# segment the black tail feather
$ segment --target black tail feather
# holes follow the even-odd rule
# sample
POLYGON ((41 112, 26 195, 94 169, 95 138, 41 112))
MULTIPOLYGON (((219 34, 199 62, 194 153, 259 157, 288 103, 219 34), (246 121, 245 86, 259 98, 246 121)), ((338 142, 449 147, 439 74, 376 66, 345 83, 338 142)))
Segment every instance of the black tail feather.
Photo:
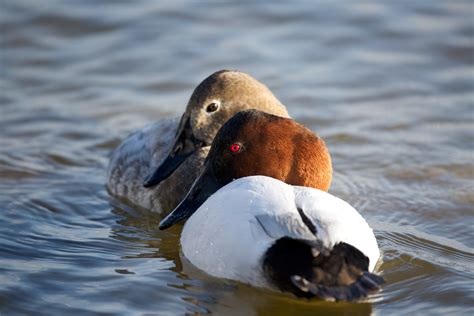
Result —
POLYGON ((286 237, 277 240, 267 252, 263 262, 263 266, 267 277, 271 281, 282 291, 288 291, 300 297, 315 298, 333 301, 338 301, 342 300, 349 301, 362 299, 379 290, 384 278, 368 272, 369 259, 356 248, 346 243, 339 243, 331 249, 324 249, 314 243, 286 237))
POLYGON ((310 282, 302 277, 296 275, 291 278, 293 285, 303 292, 307 293, 306 297, 310 298, 312 297, 330 301, 350 301, 363 299, 372 293, 379 291, 381 286, 384 282, 383 278, 369 272, 364 272, 358 280, 348 286, 326 286, 310 282))

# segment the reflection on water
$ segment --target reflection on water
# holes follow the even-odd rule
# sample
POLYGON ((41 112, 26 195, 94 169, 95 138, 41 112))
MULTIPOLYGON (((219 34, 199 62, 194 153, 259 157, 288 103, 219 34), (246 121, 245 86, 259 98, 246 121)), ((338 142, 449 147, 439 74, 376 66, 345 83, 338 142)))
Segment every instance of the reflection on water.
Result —
POLYGON ((107 314, 161 314, 210 313, 228 315, 255 315, 372 314, 454 313, 465 314, 474 307, 473 275, 474 257, 473 229, 474 69, 474 7, 469 1, 429 2, 395 2, 270 4, 230 2, 222 3, 85 1, 81 2, 9 0, 0 3, 0 207, 0 313, 5 314, 80 314, 93 312, 107 314), (374 227, 384 258, 378 269, 387 281, 383 291, 362 304, 311 302, 210 277, 194 269, 179 253, 179 226, 165 232, 157 230, 158 216, 110 196, 105 189, 105 171, 109 154, 130 131, 162 117, 180 116, 194 86, 210 73, 223 68, 240 68, 266 83, 287 106, 292 116, 325 137, 333 157, 335 175, 331 192, 354 204, 374 227))

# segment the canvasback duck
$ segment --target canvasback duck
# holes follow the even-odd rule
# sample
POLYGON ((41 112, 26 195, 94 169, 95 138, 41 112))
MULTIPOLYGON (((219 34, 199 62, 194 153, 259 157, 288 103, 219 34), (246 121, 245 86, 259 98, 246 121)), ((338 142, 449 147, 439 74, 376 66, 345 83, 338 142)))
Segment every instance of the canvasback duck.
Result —
POLYGON ((160 224, 161 230, 189 217, 180 236, 183 254, 194 266, 213 276, 239 281, 255 286, 290 292, 299 297, 314 298, 329 300, 359 300, 380 289, 383 279, 372 273, 380 255, 378 245, 372 230, 362 216, 346 202, 322 190, 328 187, 331 180, 332 170, 330 156, 321 138, 293 120, 252 110, 239 112, 222 127, 213 142, 202 173, 193 185, 186 197, 160 224))
POLYGON ((244 109, 253 108, 284 117, 289 117, 286 109, 267 87, 246 73, 230 70, 222 70, 211 75, 198 85, 191 96, 186 109, 179 122, 175 119, 164 119, 135 132, 128 137, 116 148, 112 154, 107 173, 107 188, 113 195, 127 199, 135 204, 159 213, 173 209, 183 198, 196 178, 200 173, 211 144, 217 132, 222 125, 237 112, 244 109))

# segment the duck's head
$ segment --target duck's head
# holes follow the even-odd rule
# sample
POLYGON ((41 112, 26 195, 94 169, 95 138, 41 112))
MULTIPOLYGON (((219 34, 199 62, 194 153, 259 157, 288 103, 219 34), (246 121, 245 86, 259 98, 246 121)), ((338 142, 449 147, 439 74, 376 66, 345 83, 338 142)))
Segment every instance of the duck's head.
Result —
POLYGON ((246 73, 230 70, 222 70, 211 75, 198 85, 191 96, 185 112, 182 117, 170 152, 162 164, 145 179, 144 186, 149 187, 156 185, 168 177, 193 153, 198 149, 205 146, 210 146, 220 127, 235 114, 242 110, 252 108, 280 116, 289 117, 286 109, 267 87, 246 73))
POLYGON ((332 167, 330 155, 323 140, 308 129, 292 120, 255 110, 246 110, 238 113, 222 126, 213 142, 202 173, 197 179, 184 199, 160 224, 160 229, 164 229, 192 215, 202 204, 206 199, 220 188, 237 178, 255 175, 262 175, 272 177, 292 185, 311 187, 326 191, 328 190, 332 179, 332 167))

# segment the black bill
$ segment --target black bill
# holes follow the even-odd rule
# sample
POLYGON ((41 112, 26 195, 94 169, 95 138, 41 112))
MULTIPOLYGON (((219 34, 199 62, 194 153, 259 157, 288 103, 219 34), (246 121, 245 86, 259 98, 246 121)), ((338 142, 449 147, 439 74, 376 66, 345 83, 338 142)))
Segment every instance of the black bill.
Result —
POLYGON ((162 162, 160 166, 149 175, 147 177, 143 182, 144 187, 150 187, 158 184, 167 178, 190 156, 197 150, 206 144, 202 141, 196 139, 192 131, 189 118, 185 118, 183 117, 172 148, 166 159, 162 162))
POLYGON ((160 222, 159 229, 162 230, 166 229, 179 222, 190 217, 210 196, 223 186, 222 184, 218 183, 214 176, 205 169, 203 173, 196 180, 188 193, 181 203, 167 216, 160 222))

